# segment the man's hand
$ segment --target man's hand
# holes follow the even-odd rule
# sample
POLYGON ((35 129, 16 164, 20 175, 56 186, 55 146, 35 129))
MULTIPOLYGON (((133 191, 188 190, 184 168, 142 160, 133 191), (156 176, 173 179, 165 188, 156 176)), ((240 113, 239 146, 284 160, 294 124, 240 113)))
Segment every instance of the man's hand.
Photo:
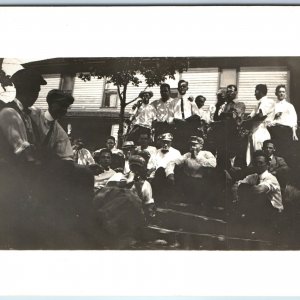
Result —
POLYGON ((293 137, 292 135, 293 141, 298 141, 298 138, 295 132, 293 132, 293 137))
POLYGON ((275 120, 281 117, 282 113, 283 112, 279 112, 275 114, 274 118, 275 120))
POLYGON ((175 185, 175 179, 174 174, 169 174, 167 177, 168 182, 172 185, 175 185))

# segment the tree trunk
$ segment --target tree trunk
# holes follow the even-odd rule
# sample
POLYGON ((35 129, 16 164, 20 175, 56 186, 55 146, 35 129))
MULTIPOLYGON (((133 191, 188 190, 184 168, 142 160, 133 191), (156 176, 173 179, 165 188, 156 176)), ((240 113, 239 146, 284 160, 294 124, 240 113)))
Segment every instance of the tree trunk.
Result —
POLYGON ((117 86, 119 98, 120 98, 121 105, 120 110, 119 121, 118 140, 118 148, 121 148, 123 143, 124 124, 124 119, 126 103, 126 98, 127 84, 125 84, 123 90, 123 95, 121 95, 120 88, 121 87, 117 86))

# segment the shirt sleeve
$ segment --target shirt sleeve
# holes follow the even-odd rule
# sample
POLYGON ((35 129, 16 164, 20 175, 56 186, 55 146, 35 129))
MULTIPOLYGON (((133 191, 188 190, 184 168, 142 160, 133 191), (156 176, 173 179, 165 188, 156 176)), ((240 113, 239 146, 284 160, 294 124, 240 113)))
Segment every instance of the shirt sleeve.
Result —
POLYGON ((150 184, 147 180, 145 180, 143 185, 142 188, 142 192, 143 200, 144 204, 147 204, 154 203, 154 201, 152 193, 152 188, 150 184))
POLYGON ((267 101, 262 101, 260 105, 259 110, 261 110, 263 115, 264 116, 268 115, 273 109, 275 112, 275 104, 273 100, 268 99, 267 101))
POLYGON ((30 146, 30 143, 28 142, 26 130, 24 123, 21 117, 18 112, 11 108, 4 108, 0 113, 0 128, 6 140, 9 145, 13 150, 14 154, 18 155, 28 147, 30 146))
POLYGON ((168 163, 165 170, 166 176, 169 176, 170 174, 174 174, 174 170, 176 165, 182 165, 184 162, 186 158, 185 156, 181 156, 173 160, 168 163))
POLYGON ((217 165, 215 156, 210 152, 208 151, 203 151, 202 156, 200 158, 201 163, 203 167, 208 167, 215 168, 216 166, 217 165))
POLYGON ((293 105, 291 103, 290 108, 290 120, 292 127, 297 127, 297 114, 293 105))

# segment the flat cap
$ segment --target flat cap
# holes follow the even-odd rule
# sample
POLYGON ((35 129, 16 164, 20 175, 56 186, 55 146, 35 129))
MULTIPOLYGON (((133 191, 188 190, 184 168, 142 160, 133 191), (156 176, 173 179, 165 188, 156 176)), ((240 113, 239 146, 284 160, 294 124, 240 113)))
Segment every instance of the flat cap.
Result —
POLYGON ((132 141, 125 141, 122 146, 123 150, 125 148, 134 148, 135 146, 134 142, 132 141))
POLYGON ((173 141, 173 135, 170 133, 165 133, 161 135, 160 139, 166 141, 173 141))
POLYGON ((36 71, 31 69, 21 69, 12 75, 11 79, 13 83, 15 86, 22 85, 46 85, 47 83, 46 81, 39 72, 36 71))
POLYGON ((129 159, 129 165, 137 165, 142 167, 146 167, 147 165, 147 163, 145 159, 139 155, 132 155, 129 159))
POLYGON ((48 92, 50 93, 47 94, 47 98, 46 98, 48 103, 50 104, 54 102, 64 102, 69 104, 69 105, 73 104, 74 100, 73 96, 68 93, 65 92, 61 90, 55 89, 52 90, 48 92))
POLYGON ((191 136, 190 139, 190 143, 195 143, 196 144, 200 143, 203 144, 204 142, 203 138, 202 138, 198 136, 191 136))

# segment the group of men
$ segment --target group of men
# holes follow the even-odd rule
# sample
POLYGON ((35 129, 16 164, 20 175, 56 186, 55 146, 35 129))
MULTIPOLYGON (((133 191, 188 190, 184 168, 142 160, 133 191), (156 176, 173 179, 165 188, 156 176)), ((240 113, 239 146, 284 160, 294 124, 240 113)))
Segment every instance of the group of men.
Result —
POLYGON ((238 186, 238 193, 232 188, 232 199, 252 205, 258 194, 262 195, 268 201, 258 201, 259 206, 266 204, 277 212, 281 212, 283 208, 283 198, 289 175, 291 158, 295 154, 295 144, 298 140, 297 133, 297 115, 293 105, 287 100, 286 89, 285 85, 277 85, 275 92, 277 101, 267 97, 268 90, 266 84, 258 84, 255 88, 256 107, 250 114, 246 116, 246 104, 237 100, 238 91, 236 85, 228 85, 226 89, 218 92, 216 105, 205 110, 203 107, 206 99, 201 95, 195 97, 187 96, 188 82, 181 79, 178 83, 178 98, 172 99, 170 95, 170 87, 167 83, 160 86, 161 98, 150 103, 153 93, 145 91, 140 93, 141 102, 133 107, 134 111, 131 118, 131 126, 126 139, 139 144, 139 136, 144 133, 153 139, 158 148, 157 153, 151 156, 152 163, 155 167, 155 175, 151 179, 154 195, 158 198, 178 195, 178 186, 188 199, 192 199, 199 203, 206 203, 212 186, 217 187, 219 182, 220 189, 228 190, 228 181, 232 187, 238 186), (166 187, 176 181, 173 189, 166 187), (174 172, 175 165, 178 170, 182 169, 182 172, 174 172), (172 195, 172 189, 177 191, 172 195), (215 168, 214 173, 210 170, 215 168))
MULTIPOLYGON (((178 97, 172 100, 170 86, 164 82, 160 87, 161 98, 150 103, 152 92, 144 91, 139 94, 141 100, 134 107, 134 111, 130 119, 130 125, 121 150, 116 148, 116 141, 114 137, 108 137, 104 148, 95 151, 92 156, 84 147, 81 139, 77 139, 71 144, 70 138, 57 121, 65 115, 69 106, 74 102, 74 98, 69 94, 59 90, 51 90, 47 96, 48 110, 45 112, 33 106, 38 97, 41 85, 47 84, 43 77, 33 70, 23 69, 15 73, 11 78, 16 90, 16 100, 4 105, 0 111, 1 157, 1 209, 10 218, 12 202, 16 206, 29 205, 30 209, 25 209, 23 218, 27 218, 36 207, 51 210, 56 214, 63 210, 62 219, 71 211, 74 219, 68 226, 82 226, 89 223, 94 195, 106 188, 127 188, 139 198, 145 214, 149 216, 155 216, 155 202, 160 204, 172 199, 200 204, 207 209, 219 204, 223 194, 226 201, 237 202, 248 212, 265 211, 267 215, 281 212, 284 207, 282 196, 288 181, 289 167, 287 163, 292 154, 293 144, 297 139, 297 115, 292 104, 286 100, 286 89, 284 85, 280 85, 276 88, 277 102, 267 97, 267 86, 263 84, 256 85, 255 96, 258 101, 254 110, 247 117, 245 104, 237 100, 237 87, 231 84, 217 92, 217 104, 204 110, 205 98, 201 94, 195 98, 187 95, 188 82, 182 79, 178 83, 178 97), (38 205, 31 199, 39 199, 38 205)), ((20 228, 29 223, 16 221, 19 215, 12 221, 21 224, 20 228)))

